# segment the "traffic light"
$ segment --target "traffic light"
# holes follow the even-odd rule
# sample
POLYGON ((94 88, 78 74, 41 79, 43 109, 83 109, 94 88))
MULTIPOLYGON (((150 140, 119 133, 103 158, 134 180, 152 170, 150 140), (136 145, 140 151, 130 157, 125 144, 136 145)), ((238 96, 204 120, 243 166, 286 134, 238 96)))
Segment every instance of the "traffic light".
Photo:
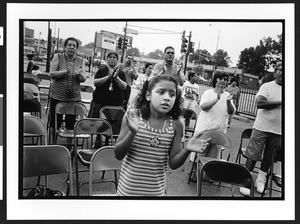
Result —
POLYGON ((190 42, 189 41, 188 46, 187 52, 189 53, 193 53, 194 51, 194 44, 196 43, 192 42, 190 42))
POLYGON ((124 43, 123 41, 124 47, 124 49, 126 49, 128 44, 128 39, 126 38, 124 38, 124 43))
POLYGON ((121 36, 118 40, 117 48, 121 49, 122 47, 122 40, 121 36))
POLYGON ((185 32, 184 30, 182 36, 181 41, 182 39, 181 48, 181 53, 186 52, 187 52, 187 43, 188 41, 185 37, 185 32))

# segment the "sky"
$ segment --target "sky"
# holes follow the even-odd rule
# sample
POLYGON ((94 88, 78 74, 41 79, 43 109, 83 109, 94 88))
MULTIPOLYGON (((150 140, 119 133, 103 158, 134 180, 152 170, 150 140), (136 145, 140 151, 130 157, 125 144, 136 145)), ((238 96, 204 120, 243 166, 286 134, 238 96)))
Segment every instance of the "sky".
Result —
MULTIPOLYGON (((182 32, 186 30, 186 36, 189 36, 191 31, 191 41, 195 43, 195 49, 206 49, 212 56, 216 51, 217 47, 227 52, 232 62, 229 66, 233 67, 237 65, 240 53, 246 48, 252 47, 256 47, 263 38, 270 37, 277 41, 278 35, 282 34, 282 24, 279 22, 272 22, 268 21, 262 22, 223 22, 192 20, 180 22, 176 21, 162 21, 127 21, 128 28, 138 31, 138 35, 131 35, 133 38, 133 46, 146 54, 157 49, 163 50, 167 46, 172 45, 175 49, 175 56, 179 58, 180 54, 181 40, 182 32)), ((52 36, 57 37, 59 31, 59 37, 64 39, 70 36, 73 36, 79 39, 83 45, 94 41, 95 33, 103 30, 123 34, 123 29, 125 26, 125 21, 98 22, 60 21, 53 21, 49 24, 52 30, 52 36)), ((48 22, 25 21, 25 26, 35 30, 35 38, 39 38, 39 33, 41 32, 40 38, 47 39, 48 26, 48 22)))

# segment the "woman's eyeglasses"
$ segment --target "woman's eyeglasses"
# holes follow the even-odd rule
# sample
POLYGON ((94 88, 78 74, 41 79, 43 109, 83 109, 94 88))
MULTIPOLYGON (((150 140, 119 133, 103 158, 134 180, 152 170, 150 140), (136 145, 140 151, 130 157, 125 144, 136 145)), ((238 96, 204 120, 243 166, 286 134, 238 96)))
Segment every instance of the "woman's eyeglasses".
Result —
POLYGON ((219 79, 227 82, 228 80, 228 78, 226 77, 220 77, 219 79))

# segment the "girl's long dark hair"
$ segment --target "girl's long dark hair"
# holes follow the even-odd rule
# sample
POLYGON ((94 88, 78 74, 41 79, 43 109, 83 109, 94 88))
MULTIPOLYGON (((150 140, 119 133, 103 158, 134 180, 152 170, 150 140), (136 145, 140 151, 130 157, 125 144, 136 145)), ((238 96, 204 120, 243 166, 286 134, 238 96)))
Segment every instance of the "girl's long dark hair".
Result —
POLYGON ((181 91, 178 87, 178 83, 176 79, 173 76, 169 75, 156 75, 151 77, 146 81, 144 82, 143 87, 138 96, 137 97, 136 104, 136 108, 140 110, 141 115, 143 119, 149 119, 150 115, 150 103, 146 98, 146 93, 147 91, 151 92, 155 85, 162 80, 165 80, 169 81, 174 82, 174 83, 176 87, 176 98, 174 104, 172 108, 166 115, 171 117, 174 119, 178 119, 182 112, 181 107, 182 109, 182 104, 181 91))

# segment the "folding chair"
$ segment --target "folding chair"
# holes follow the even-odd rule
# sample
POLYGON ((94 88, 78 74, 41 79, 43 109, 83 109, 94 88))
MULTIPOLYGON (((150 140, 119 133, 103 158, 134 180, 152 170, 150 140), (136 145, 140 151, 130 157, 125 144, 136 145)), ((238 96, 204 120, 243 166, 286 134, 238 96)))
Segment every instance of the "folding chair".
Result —
MULTIPOLYGON (((122 120, 126 112, 125 111, 123 107, 119 106, 105 106, 100 109, 99 116, 100 118, 104 119, 109 122, 112 128, 113 132, 113 138, 116 142, 117 137, 118 139, 119 133, 121 128, 122 120)), ((106 136, 106 146, 108 143, 107 141, 108 139, 106 136)))
POLYGON ((197 116, 196 112, 191 109, 183 108, 182 109, 182 115, 184 119, 185 131, 185 139, 187 142, 189 138, 193 136, 197 122, 197 116))
POLYGON ((40 81, 38 77, 30 73, 26 72, 24 72, 23 81, 23 83, 30 83, 36 85, 37 87, 40 81))
POLYGON ((199 172, 200 168, 200 166, 205 164, 207 162, 213 160, 221 160, 223 156, 223 153, 226 149, 227 156, 226 161, 228 161, 230 157, 231 143, 230 139, 229 138, 225 133, 217 131, 213 131, 209 130, 208 131, 204 131, 202 135, 201 134, 201 139, 206 139, 211 138, 210 144, 208 146, 206 150, 202 153, 197 153, 193 162, 189 176, 188 183, 190 183, 192 173, 194 169, 194 166, 197 165, 197 172, 199 172))
MULTIPOLYGON (((35 116, 27 115, 23 115, 23 136, 24 138, 28 138, 28 137, 32 138, 32 143, 29 145, 37 145, 38 143, 39 138, 40 140, 40 145, 44 144, 47 145, 47 133, 45 123, 39 118, 35 116), (36 139, 36 141, 33 140, 36 139)), ((28 143, 24 143, 25 146, 28 143)))
MULTIPOLYGON (((266 183, 263 192, 261 196, 262 198, 265 194, 267 189, 269 189, 269 197, 272 197, 272 191, 280 192, 282 197, 282 194, 283 182, 281 176, 274 173, 274 165, 279 162, 283 163, 283 156, 284 158, 283 151, 281 148, 277 148, 279 149, 274 150, 272 156, 271 162, 272 162, 270 167, 267 173, 266 179, 266 183), (281 187, 281 190, 274 189, 273 186, 273 181, 280 189, 281 187)), ((281 164, 281 168, 282 170, 282 166, 281 164)))
POLYGON ((31 92, 34 98, 35 99, 39 101, 40 103, 40 95, 39 91, 38 86, 32 83, 24 83, 23 86, 23 91, 31 92))
POLYGON ((81 185, 86 184, 82 182, 79 186, 79 172, 84 172, 89 170, 78 170, 78 159, 82 165, 86 167, 90 166, 91 159, 96 150, 96 149, 93 148, 94 141, 93 140, 97 138, 93 135, 105 135, 110 137, 111 142, 113 142, 113 137, 112 128, 110 124, 106 120, 99 118, 84 118, 82 119, 77 121, 75 125, 74 126, 74 136, 73 134, 75 145, 74 149, 75 161, 76 183, 77 191, 77 195, 79 195, 79 189, 81 185), (87 144, 87 148, 79 149, 77 143, 77 137, 82 135, 89 135, 90 137, 90 144, 87 144))
POLYGON ((232 197, 233 195, 232 185, 236 185, 244 187, 250 189, 250 196, 254 198, 254 187, 253 180, 251 174, 248 169, 241 165, 236 163, 232 163, 227 161, 217 161, 213 160, 208 162, 204 164, 199 174, 197 179, 199 180, 197 186, 197 196, 201 197, 202 191, 202 186, 203 182, 219 182, 219 185, 213 184, 209 185, 212 186, 224 187, 230 189, 232 197), (231 184, 231 187, 220 184, 222 183, 231 184))
POLYGON ((39 101, 35 99, 25 99, 27 100, 23 100, 23 113, 26 112, 24 113, 29 113, 34 116, 36 116, 40 118, 41 118, 41 105, 39 101))
POLYGON ((114 146, 104 146, 96 151, 93 155, 90 162, 89 177, 89 196, 93 196, 97 195, 92 193, 93 177, 93 173, 96 172, 114 171, 114 179, 102 179, 99 181, 93 183, 100 183, 111 182, 115 184, 116 191, 117 189, 117 182, 118 184, 117 171, 121 170, 122 161, 116 159, 115 156, 114 150, 114 146))
MULTIPOLYGON (((60 102, 56 105, 55 112, 55 117, 54 140, 54 144, 57 144, 58 137, 59 138, 67 139, 67 144, 63 144, 63 145, 71 147, 73 146, 72 141, 74 138, 74 134, 73 130, 66 130, 65 132, 61 132, 59 131, 59 127, 57 127, 57 115, 75 115, 77 120, 84 118, 87 116, 87 110, 84 104, 80 102, 70 102, 68 103, 64 102, 60 102)), ((80 135, 82 136, 78 136, 82 139, 82 146, 84 143, 84 139, 86 139, 90 137, 87 135, 80 135)))
MULTIPOLYGON (((66 195, 73 195, 72 170, 71 161, 71 157, 69 151, 64 146, 58 145, 44 145, 40 146, 23 146, 23 178, 41 176, 45 176, 45 186, 48 186, 48 176, 50 175, 68 173, 68 179, 69 181, 66 195)), ((23 186, 23 190, 28 189, 23 186)))
MULTIPOLYGON (((245 128, 241 135, 240 142, 240 143, 237 155, 235 162, 236 163, 238 163, 242 165, 245 165, 245 163, 241 163, 241 159, 242 157, 246 159, 248 158, 245 156, 246 148, 246 143, 248 143, 252 133, 252 128, 245 128)), ((256 165, 254 168, 257 169, 252 171, 252 172, 257 173, 259 172, 255 170, 259 170, 260 167, 256 165)))
POLYGON ((88 85, 82 85, 81 83, 80 87, 81 91, 81 102, 85 104, 89 111, 90 107, 89 109, 91 101, 91 100, 93 96, 92 95, 94 91, 93 87, 88 85))

